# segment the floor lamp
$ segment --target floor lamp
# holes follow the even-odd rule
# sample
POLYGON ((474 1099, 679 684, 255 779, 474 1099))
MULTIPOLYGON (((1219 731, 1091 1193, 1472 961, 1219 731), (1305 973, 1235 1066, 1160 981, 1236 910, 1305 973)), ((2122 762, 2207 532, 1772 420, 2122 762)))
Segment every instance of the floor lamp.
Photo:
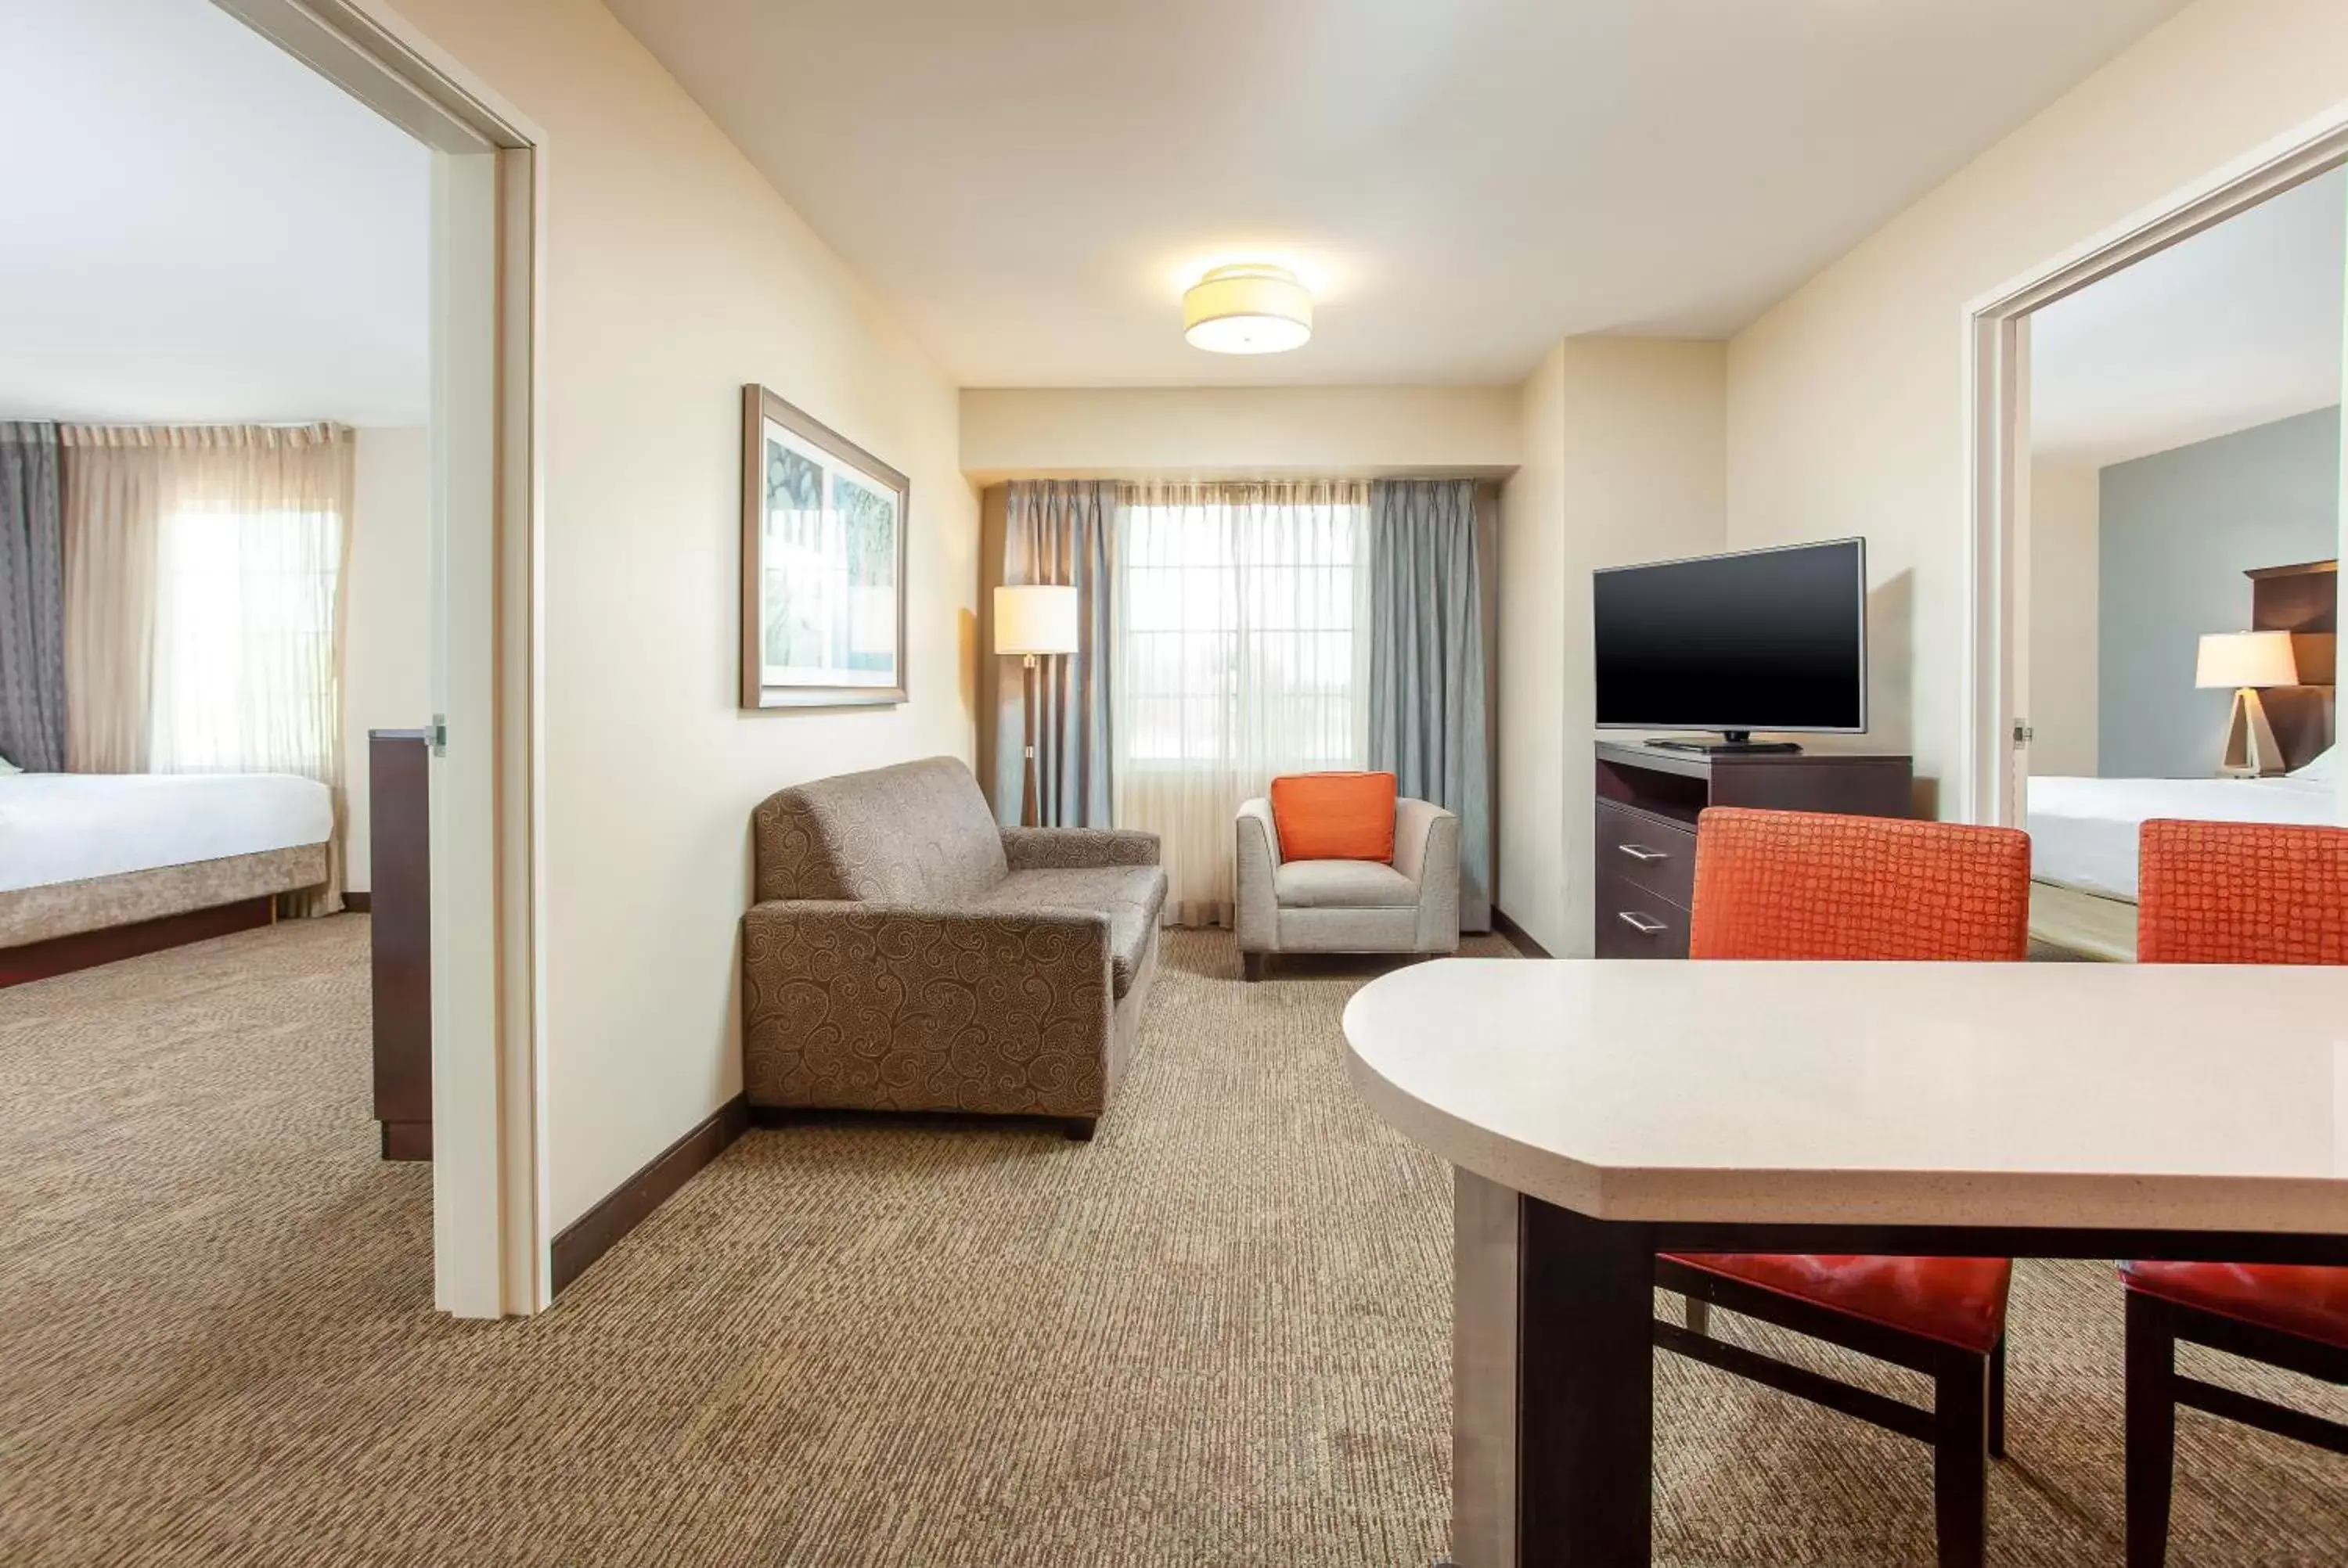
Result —
POLYGON ((2282 770, 2286 764, 2258 693, 2258 688, 2295 685, 2299 680, 2291 638, 2285 630, 2204 634, 2199 641, 2196 686, 2205 689, 2236 689, 2221 767, 2226 774, 2254 776, 2282 770))
POLYGON ((1021 825, 1039 826, 1039 783, 1036 743, 1038 658, 1078 652, 1079 592, 1073 585, 1004 585, 994 589, 994 645, 997 655, 1017 655, 1023 659, 1023 701, 1025 711, 1025 752, 1021 825))

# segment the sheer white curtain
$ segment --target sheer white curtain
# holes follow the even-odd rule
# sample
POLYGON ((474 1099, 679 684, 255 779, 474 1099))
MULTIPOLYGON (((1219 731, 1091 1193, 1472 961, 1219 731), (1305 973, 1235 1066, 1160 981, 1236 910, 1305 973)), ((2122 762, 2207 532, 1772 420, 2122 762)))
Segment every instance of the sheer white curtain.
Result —
POLYGON ((1168 922, 1179 925, 1230 924, 1234 899, 1235 809, 1281 773, 1359 767, 1366 747, 1366 574, 1362 562, 1368 487, 1356 481, 1303 484, 1169 484, 1130 487, 1119 509, 1117 549, 1115 822, 1159 833, 1169 886, 1168 922))
POLYGON ((162 447, 157 521, 152 675, 147 765, 156 772, 274 772, 308 776, 327 785, 334 797, 335 828, 329 848, 329 882, 303 912, 326 913, 341 907, 345 814, 342 752, 343 569, 348 539, 352 454, 349 433, 338 425, 177 428, 152 433, 162 447))

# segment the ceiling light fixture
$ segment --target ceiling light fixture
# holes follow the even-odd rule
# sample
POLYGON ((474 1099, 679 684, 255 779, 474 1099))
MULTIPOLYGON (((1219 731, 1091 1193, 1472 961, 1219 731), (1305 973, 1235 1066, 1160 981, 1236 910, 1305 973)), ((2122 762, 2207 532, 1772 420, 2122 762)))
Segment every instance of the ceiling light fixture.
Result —
POLYGON ((1192 345, 1210 352, 1245 354, 1280 353, 1301 347, 1312 334, 1312 296, 1292 271, 1272 263, 1250 262, 1214 267, 1183 295, 1185 336, 1192 345))

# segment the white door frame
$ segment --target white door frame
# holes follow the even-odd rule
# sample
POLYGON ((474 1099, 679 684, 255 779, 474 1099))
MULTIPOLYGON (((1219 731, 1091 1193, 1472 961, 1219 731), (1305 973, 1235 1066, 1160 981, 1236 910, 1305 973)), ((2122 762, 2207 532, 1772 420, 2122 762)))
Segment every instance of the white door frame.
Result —
POLYGON ((213 0, 432 149, 432 661, 437 740, 430 766, 434 1270, 436 1306, 458 1317, 494 1317, 540 1311, 552 1300, 542 1114, 543 1010, 537 825, 544 820, 538 776, 540 544, 536 351, 542 210, 537 136, 374 0, 213 0))
POLYGON ((2019 624, 2028 508, 2027 318, 2030 313, 2348 160, 2348 103, 2184 188, 2161 202, 1969 306, 1964 322, 1968 444, 1968 608, 1964 671, 1965 739, 1952 820, 2019 825, 2019 753, 2014 740, 2019 689, 2015 650, 2025 629, 2019 624))

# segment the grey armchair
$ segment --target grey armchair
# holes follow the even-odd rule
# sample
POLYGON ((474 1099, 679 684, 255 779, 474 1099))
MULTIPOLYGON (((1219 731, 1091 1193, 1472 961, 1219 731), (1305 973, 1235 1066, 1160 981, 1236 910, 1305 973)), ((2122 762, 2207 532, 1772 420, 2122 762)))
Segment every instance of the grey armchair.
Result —
POLYGON ((1243 803, 1237 816, 1238 938, 1247 979, 1261 979, 1267 954, 1288 952, 1454 953, 1458 948, 1459 820, 1456 813, 1407 796, 1397 800, 1394 864, 1352 860, 1282 860, 1270 802, 1262 796, 1243 803))

